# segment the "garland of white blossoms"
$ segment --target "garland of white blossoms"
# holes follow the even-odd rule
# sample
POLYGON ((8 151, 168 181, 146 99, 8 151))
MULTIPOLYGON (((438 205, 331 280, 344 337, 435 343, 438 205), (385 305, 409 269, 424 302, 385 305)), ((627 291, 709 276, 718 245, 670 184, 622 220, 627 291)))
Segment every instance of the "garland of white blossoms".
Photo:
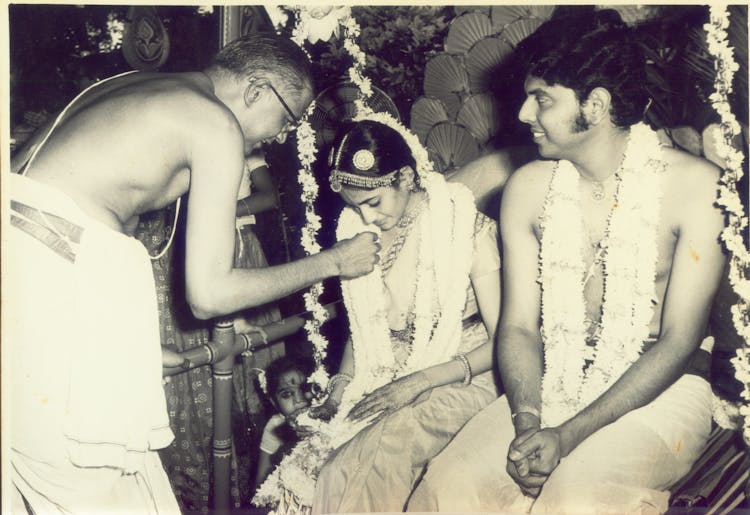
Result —
POLYGON ((570 161, 560 160, 556 166, 544 210, 540 256, 540 281, 542 288, 542 328, 545 366, 542 384, 542 424, 549 426, 559 425, 596 399, 634 363, 641 353, 643 343, 649 336, 649 324, 653 314, 657 252, 657 228, 660 210, 662 172, 665 166, 657 134, 642 123, 632 126, 621 169, 616 172, 619 182, 615 200, 617 208, 612 210, 602 245, 605 249, 604 264, 605 294, 602 308, 601 331, 594 347, 587 345, 586 312, 584 293, 585 270, 582 250, 586 240, 578 186, 580 174, 570 161))
MULTIPOLYGON (((357 44, 356 39, 360 33, 360 28, 357 22, 351 15, 351 7, 313 6, 277 7, 267 5, 266 9, 274 25, 278 27, 286 24, 288 17, 286 10, 291 10, 295 16, 295 25, 293 29, 291 39, 307 52, 305 48, 305 42, 315 43, 320 40, 326 41, 333 36, 338 36, 343 26, 344 32, 344 47, 354 60, 349 70, 349 77, 366 98, 373 92, 370 81, 363 72, 367 57, 357 44)), ((317 239, 321 224, 321 217, 316 213, 315 204, 318 194, 318 186, 312 168, 317 152, 315 132, 309 122, 309 117, 314 110, 314 101, 308 108, 297 130, 298 155, 301 166, 298 173, 298 181, 302 187, 301 199, 305 206, 305 223, 301 229, 301 244, 308 256, 322 251, 317 239)), ((327 354, 328 342, 321 332, 322 325, 330 318, 328 312, 321 304, 319 300, 323 292, 323 283, 315 283, 303 296, 306 309, 313 317, 305 323, 305 329, 314 351, 315 370, 309 378, 310 382, 325 385, 329 379, 329 375, 324 365, 324 361, 327 354)))
MULTIPOLYGON (((301 229, 301 244, 308 255, 319 253, 321 248, 317 240, 317 234, 321 227, 321 219, 315 210, 315 203, 318 193, 318 185, 312 170, 312 165, 315 161, 317 150, 315 143, 315 133, 309 122, 309 115, 315 107, 313 102, 306 112, 297 129, 298 155, 301 167, 298 173, 298 180, 302 188, 301 198, 305 206, 306 223, 301 229)), ((305 329, 308 335, 308 339, 313 346, 316 368, 309 381, 320 384, 326 384, 328 380, 328 375, 323 363, 327 353, 328 342, 320 331, 322 326, 328 318, 328 311, 320 304, 319 299, 323 292, 323 283, 316 283, 303 295, 306 309, 312 314, 312 318, 305 323, 305 329)))
POLYGON ((733 322, 738 334, 744 339, 745 345, 737 350, 737 355, 731 361, 735 367, 737 380, 744 386, 741 395, 745 402, 738 410, 744 420, 744 439, 750 446, 750 261, 750 253, 744 244, 742 232, 747 226, 748 220, 737 191, 737 184, 743 174, 742 165, 744 158, 743 152, 735 148, 732 144, 733 139, 741 133, 741 128, 731 110, 727 95, 731 93, 734 73, 739 70, 728 41, 729 13, 726 6, 710 5, 710 23, 704 25, 707 35, 708 50, 715 59, 714 65, 716 71, 715 90, 710 99, 714 108, 721 118, 720 131, 714 132, 717 148, 717 153, 724 161, 724 170, 720 179, 721 184, 717 203, 724 207, 728 217, 728 225, 720 235, 730 253, 729 281, 740 299, 731 309, 733 322))

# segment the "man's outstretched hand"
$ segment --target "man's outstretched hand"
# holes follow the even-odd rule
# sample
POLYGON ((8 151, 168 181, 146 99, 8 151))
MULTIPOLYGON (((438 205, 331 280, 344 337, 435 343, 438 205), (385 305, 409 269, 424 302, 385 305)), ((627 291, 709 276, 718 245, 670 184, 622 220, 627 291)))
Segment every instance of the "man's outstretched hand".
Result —
POLYGON ((367 231, 359 234, 349 239, 338 242, 331 249, 332 254, 338 268, 340 278, 349 279, 361 276, 370 273, 379 259, 378 253, 381 247, 377 241, 377 236, 372 232, 367 231))

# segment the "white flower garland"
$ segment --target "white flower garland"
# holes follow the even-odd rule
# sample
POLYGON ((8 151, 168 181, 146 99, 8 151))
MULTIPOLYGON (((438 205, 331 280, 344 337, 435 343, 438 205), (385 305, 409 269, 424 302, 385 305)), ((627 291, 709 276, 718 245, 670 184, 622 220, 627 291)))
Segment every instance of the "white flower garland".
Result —
MULTIPOLYGON (((354 60, 349 71, 350 78, 359 89, 364 97, 368 97, 373 93, 370 81, 363 72, 366 61, 366 56, 359 47, 356 40, 360 33, 360 27, 352 16, 350 7, 314 6, 300 6, 279 8, 271 6, 266 8, 273 23, 277 28, 284 25, 288 19, 287 11, 294 12, 295 22, 291 39, 307 53, 305 42, 315 43, 320 40, 326 41, 333 36, 339 36, 341 27, 344 29, 344 47, 354 60)), ((298 175, 298 180, 302 187, 301 197, 305 207, 305 223, 301 230, 301 245, 308 255, 319 253, 321 248, 316 238, 321 227, 321 219, 314 209, 318 194, 318 185, 311 169, 317 152, 315 133, 308 120, 314 109, 314 101, 308 108, 297 130, 298 155, 301 165, 298 175)), ((316 283, 303 295, 306 310, 312 314, 312 319, 306 322, 305 329, 314 350, 315 370, 308 379, 312 382, 323 385, 327 384, 329 375, 324 365, 328 344, 327 340, 320 332, 322 326, 329 318, 328 313, 319 301, 324 289, 322 283, 316 283)))
POLYGON ((540 282, 542 286, 542 327, 545 368, 542 384, 542 418, 545 426, 559 425, 596 399, 636 361, 649 334, 649 324, 653 315, 657 253, 656 239, 660 208, 662 172, 665 166, 657 134, 642 123, 632 126, 621 170, 617 171, 619 183, 615 201, 618 207, 612 210, 603 243, 606 247, 604 262, 605 293, 602 307, 601 328, 595 347, 587 346, 586 313, 584 294, 584 277, 586 272, 583 261, 584 229, 578 189, 580 174, 569 161, 559 161, 554 172, 544 209, 540 255, 540 282), (588 367, 583 367, 586 361, 592 362, 588 367))
POLYGON ((733 147, 732 140, 741 133, 741 128, 731 110, 728 97, 732 90, 732 82, 734 74, 739 69, 728 41, 729 13, 726 6, 710 5, 710 22, 703 27, 707 33, 707 43, 709 51, 715 59, 714 65, 716 70, 715 90, 710 99, 714 108, 721 118, 720 131, 714 132, 718 154, 724 161, 725 166, 721 177, 718 203, 723 206, 728 216, 728 225, 720 235, 730 253, 729 281, 739 298, 738 303, 731 308, 734 325, 739 335, 744 339, 745 345, 737 350, 737 356, 731 360, 736 370, 736 378, 744 386, 741 395, 745 402, 739 409, 739 413, 744 419, 744 439, 750 446, 750 253, 744 244, 742 232, 747 226, 748 220, 737 191, 737 183, 743 175, 742 165, 744 158, 743 152, 733 147))

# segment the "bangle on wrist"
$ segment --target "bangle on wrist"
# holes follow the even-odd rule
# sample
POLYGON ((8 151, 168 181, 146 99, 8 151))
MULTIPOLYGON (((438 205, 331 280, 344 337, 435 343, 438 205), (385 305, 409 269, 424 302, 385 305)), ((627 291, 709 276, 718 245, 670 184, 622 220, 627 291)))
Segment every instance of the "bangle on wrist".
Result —
POLYGON ((461 386, 466 387, 471 383, 472 377, 472 372, 471 367, 467 358, 464 353, 457 353, 452 359, 457 361, 460 363, 464 373, 464 376, 462 381, 461 386))

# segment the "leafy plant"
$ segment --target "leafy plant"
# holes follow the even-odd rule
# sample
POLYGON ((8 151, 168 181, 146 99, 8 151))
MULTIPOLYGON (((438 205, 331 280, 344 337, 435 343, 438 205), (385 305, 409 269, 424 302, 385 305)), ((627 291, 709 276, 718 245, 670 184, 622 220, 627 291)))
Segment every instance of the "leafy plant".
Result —
MULTIPOLYGON (((429 6, 392 6, 384 7, 354 6, 351 13, 361 27, 359 45, 367 56, 366 75, 395 102, 403 119, 408 124, 408 117, 411 105, 422 93, 425 65, 430 56, 443 49, 443 45, 453 11, 451 7, 429 6)), ((351 61, 338 38, 332 38, 329 42, 314 44, 310 52, 313 58, 316 84, 319 90, 346 78, 346 73, 351 61)))

